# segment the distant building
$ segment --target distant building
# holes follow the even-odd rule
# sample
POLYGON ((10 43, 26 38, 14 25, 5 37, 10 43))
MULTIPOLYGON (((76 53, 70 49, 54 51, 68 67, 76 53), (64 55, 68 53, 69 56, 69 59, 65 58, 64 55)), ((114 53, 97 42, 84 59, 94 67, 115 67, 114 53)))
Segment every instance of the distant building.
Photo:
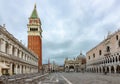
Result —
POLYGON ((120 30, 117 31, 112 34, 108 33, 108 35, 106 39, 105 39, 99 44, 87 52, 87 57, 86 55, 87 62, 86 67, 87 65, 87 71, 91 72, 104 73, 102 72, 115 73, 120 73, 120 30))
POLYGON ((58 72, 63 72, 64 70, 64 66, 58 66, 58 72))
POLYGON ((71 59, 66 58, 64 62, 64 66, 65 72, 73 71, 78 72, 85 70, 85 65, 86 61, 85 57, 81 52, 80 55, 75 58, 71 60, 71 59))
POLYGON ((42 66, 44 73, 52 72, 51 71, 51 66, 52 68, 50 61, 50 59, 48 59, 48 63, 47 64, 43 64, 42 66))
POLYGON ((35 54, 24 46, 21 42, 16 39, 13 35, 8 32, 4 26, 0 26, 0 75, 4 74, 8 74, 9 73, 11 75, 16 74, 31 73, 38 72, 38 58, 36 54, 35 54))
POLYGON ((54 63, 56 62, 54 60, 52 64, 51 62, 51 72, 57 72, 58 70, 58 66, 59 68, 58 64, 54 63))
POLYGON ((48 73, 50 70, 50 66, 49 68, 50 64, 44 64, 42 65, 43 71, 44 73, 48 73))

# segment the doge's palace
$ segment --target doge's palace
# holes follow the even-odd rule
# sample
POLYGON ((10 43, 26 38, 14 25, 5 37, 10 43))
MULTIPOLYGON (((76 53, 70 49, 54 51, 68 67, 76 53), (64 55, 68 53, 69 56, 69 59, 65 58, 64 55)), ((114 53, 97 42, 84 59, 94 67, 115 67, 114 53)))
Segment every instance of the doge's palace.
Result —
POLYGON ((109 32, 107 37, 108 38, 106 38, 100 43, 96 46, 87 52, 86 57, 87 62, 86 67, 87 65, 87 71, 91 72, 104 73, 102 72, 111 73, 120 73, 120 30, 119 30, 115 32, 110 34, 109 32))

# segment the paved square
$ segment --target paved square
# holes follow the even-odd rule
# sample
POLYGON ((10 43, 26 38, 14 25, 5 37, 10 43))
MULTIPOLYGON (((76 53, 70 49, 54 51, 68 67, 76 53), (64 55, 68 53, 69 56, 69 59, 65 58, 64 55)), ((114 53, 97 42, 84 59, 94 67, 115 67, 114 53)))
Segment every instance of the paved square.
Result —
POLYGON ((48 84, 119 84, 120 82, 120 75, 118 74, 106 74, 108 75, 93 73, 76 73, 72 72, 74 73, 52 73, 49 77, 49 79, 47 79, 41 82, 41 84, 46 84, 46 81, 49 81, 48 84))

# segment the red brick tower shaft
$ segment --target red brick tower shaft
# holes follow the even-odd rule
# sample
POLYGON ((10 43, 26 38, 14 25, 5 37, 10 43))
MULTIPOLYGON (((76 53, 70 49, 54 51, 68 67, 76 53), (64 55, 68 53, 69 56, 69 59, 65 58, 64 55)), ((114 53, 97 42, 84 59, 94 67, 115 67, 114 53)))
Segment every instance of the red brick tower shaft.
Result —
POLYGON ((41 66, 42 66, 42 39, 38 36, 28 36, 28 48, 38 55, 39 60, 38 61, 38 65, 41 66))
POLYGON ((39 17, 38 16, 36 8, 36 5, 35 5, 32 13, 29 19, 29 24, 27 25, 28 27, 28 48, 33 51, 37 56, 38 54, 38 65, 39 71, 42 67, 42 35, 41 22, 39 17))

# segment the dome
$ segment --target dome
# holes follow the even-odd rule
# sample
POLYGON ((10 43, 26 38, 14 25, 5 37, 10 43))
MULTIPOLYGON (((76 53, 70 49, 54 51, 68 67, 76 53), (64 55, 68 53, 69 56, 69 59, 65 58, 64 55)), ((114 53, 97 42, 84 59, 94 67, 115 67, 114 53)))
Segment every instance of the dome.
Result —
POLYGON ((82 58, 86 58, 85 57, 82 53, 82 52, 79 53, 81 54, 77 56, 78 59, 82 58))

